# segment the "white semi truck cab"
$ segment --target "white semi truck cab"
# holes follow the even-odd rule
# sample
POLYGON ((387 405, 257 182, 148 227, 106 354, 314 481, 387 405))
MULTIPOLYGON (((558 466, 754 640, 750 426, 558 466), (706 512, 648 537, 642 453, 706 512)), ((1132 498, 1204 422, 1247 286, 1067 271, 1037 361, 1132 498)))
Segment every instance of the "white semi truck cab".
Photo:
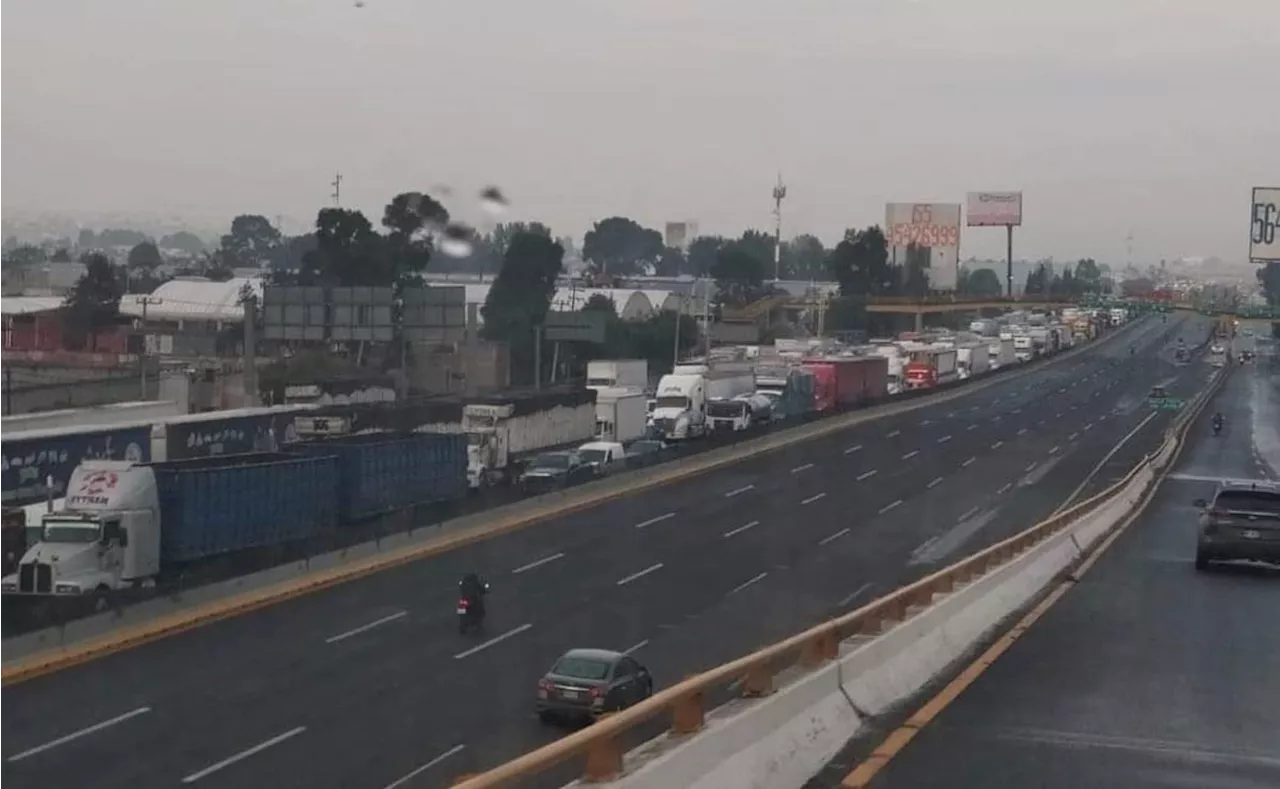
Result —
POLYGON ((672 374, 664 376, 659 382, 652 419, 655 427, 666 440, 679 440, 702 437, 706 431, 706 378, 701 374, 672 374))
POLYGON ((150 468, 125 461, 96 460, 84 462, 72 472, 63 509, 45 514, 40 520, 27 525, 27 544, 31 546, 21 558, 17 572, 0 579, 3 595, 39 595, 72 596, 103 593, 151 580, 160 572, 160 513, 155 475, 150 468))

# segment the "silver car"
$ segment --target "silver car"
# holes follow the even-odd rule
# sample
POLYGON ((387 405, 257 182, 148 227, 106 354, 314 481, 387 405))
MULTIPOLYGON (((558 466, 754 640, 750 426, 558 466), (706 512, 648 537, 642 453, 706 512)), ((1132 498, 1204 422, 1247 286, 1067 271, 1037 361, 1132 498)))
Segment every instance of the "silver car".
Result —
POLYGON ((592 719, 603 713, 622 710, 652 696, 653 680, 648 670, 632 657, 616 651, 600 649, 573 649, 561 656, 537 685, 536 709, 540 719, 546 722, 558 717, 592 719))
POLYGON ((1195 564, 1196 570, 1204 570, 1217 561, 1251 560, 1280 564, 1280 484, 1266 480, 1225 480, 1220 482, 1211 500, 1197 499, 1194 503, 1203 510, 1200 517, 1195 564))

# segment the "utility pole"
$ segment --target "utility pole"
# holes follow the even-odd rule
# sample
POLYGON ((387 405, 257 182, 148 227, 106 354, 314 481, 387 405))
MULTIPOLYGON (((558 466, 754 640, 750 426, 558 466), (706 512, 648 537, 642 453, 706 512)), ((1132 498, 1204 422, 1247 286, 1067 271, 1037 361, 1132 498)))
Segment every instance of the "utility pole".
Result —
POLYGON ((788 193, 779 173, 776 184, 773 189, 772 194, 775 204, 774 212, 775 224, 775 246, 774 250, 775 266, 775 282, 780 280, 780 259, 782 216, 781 204, 788 193))
POLYGON ((243 387, 245 398, 245 407, 255 407, 260 405, 258 394, 256 367, 256 336, 257 294, 251 289, 247 289, 241 300, 243 311, 243 363, 244 367, 243 378, 243 387))
POLYGON ((162 304, 164 299, 145 294, 138 297, 138 302, 142 307, 142 314, 140 323, 142 344, 139 352, 140 400, 147 400, 147 372, 146 368, 147 348, 147 337, 146 333, 147 319, 147 309, 150 304, 162 304))
POLYGON ((331 196, 333 200, 335 207, 340 207, 340 187, 343 177, 339 171, 331 183, 333 190, 331 196))

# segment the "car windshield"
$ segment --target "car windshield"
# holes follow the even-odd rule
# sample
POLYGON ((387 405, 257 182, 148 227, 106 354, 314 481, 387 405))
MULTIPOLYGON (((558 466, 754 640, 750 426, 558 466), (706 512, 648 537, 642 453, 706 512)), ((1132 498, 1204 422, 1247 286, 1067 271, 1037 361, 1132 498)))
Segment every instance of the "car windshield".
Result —
POLYGON ((565 454, 544 454, 536 457, 531 466, 535 468, 560 470, 567 469, 570 464, 569 456, 565 454))
POLYGON ((607 678, 611 663, 594 659, 569 656, 561 658, 552 670, 553 674, 576 679, 595 680, 601 680, 607 678))
POLYGON ((1274 493, 1266 491, 1222 491, 1215 501, 1215 509, 1225 510, 1231 512, 1265 513, 1280 518, 1280 493, 1274 493))
POLYGON ((100 524, 94 521, 51 519, 45 519, 40 541, 47 543, 60 543, 67 544, 90 543, 97 541, 100 534, 100 524))
POLYGON ((580 457, 585 461, 591 463, 602 463, 608 459, 608 451, 601 449, 586 449, 579 452, 580 457))

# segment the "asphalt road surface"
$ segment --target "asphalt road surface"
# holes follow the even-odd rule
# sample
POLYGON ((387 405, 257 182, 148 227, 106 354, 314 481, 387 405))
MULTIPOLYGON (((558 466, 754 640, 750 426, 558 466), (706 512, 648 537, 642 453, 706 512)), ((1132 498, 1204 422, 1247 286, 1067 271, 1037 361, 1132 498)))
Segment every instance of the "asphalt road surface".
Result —
MULTIPOLYGON (((1045 789, 1274 789, 1280 782, 1280 572, 1254 566, 1222 567, 1205 574, 1193 569, 1197 512, 1191 501, 1210 495, 1217 478, 1277 478, 1263 450, 1280 442, 1280 368, 1273 357, 1260 357, 1258 367, 1239 367, 1192 430, 1181 460, 1143 516, 1127 529, 1086 575, 876 776, 873 789, 986 789, 991 786, 1045 789), (1227 430, 1214 438, 1207 415, 1217 409, 1227 417, 1227 430)), ((836 788, 858 756, 842 753, 839 766, 810 785, 836 788)), ((872 740, 852 747, 863 752, 877 744, 872 740)))
MULTIPOLYGON (((161 786, 396 789, 446 786, 457 773, 489 768, 563 734, 538 723, 531 708, 536 681, 562 651, 583 645, 632 650, 662 684, 723 662, 872 598, 1030 525, 1050 512, 1094 473, 1131 463, 1154 445, 1171 414, 1149 412, 1144 399, 1153 384, 1188 397, 1208 378, 1207 366, 1173 364, 1175 338, 1197 344, 1209 331, 1206 319, 1149 320, 1123 338, 942 404, 864 424, 717 471, 115 655, 4 690, 3 777, 8 789, 91 786, 95 789, 148 789, 161 786), (457 579, 474 568, 494 584, 485 634, 458 636, 454 612, 457 579)), ((549 786, 573 777, 569 768, 546 779, 549 786)))

